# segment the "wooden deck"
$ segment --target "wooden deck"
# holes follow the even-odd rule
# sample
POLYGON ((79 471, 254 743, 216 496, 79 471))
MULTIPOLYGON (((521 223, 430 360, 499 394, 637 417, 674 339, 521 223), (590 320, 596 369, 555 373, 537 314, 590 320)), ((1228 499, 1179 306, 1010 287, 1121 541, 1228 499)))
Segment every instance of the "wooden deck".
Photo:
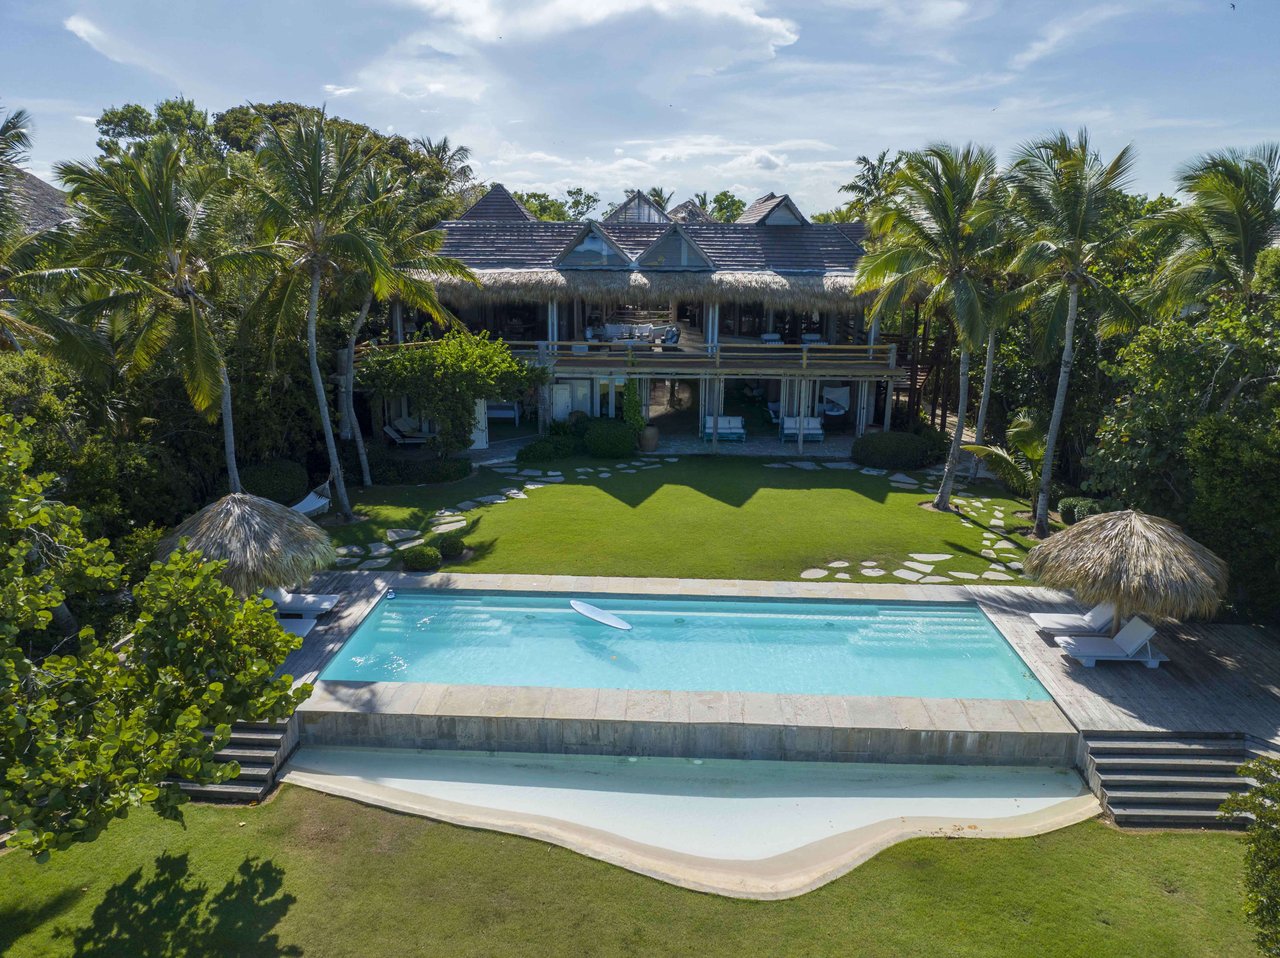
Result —
POLYGON ((569 592, 604 591, 644 594, 707 594, 956 601, 977 601, 1014 646, 1072 723, 1081 731, 1163 731, 1186 734, 1201 732, 1242 732, 1280 748, 1280 639, 1250 626, 1201 624, 1161 631, 1156 644, 1171 660, 1155 670, 1127 663, 1103 663, 1091 669, 1080 666, 1037 632, 1026 615, 1033 611, 1080 611, 1067 596, 1031 587, 878 585, 698 580, 657 580, 546 576, 444 574, 427 578, 380 572, 326 572, 314 578, 308 591, 341 593, 345 598, 287 661, 283 670, 299 681, 313 681, 333 653, 339 649, 384 588, 429 584, 443 588, 498 588, 569 592))

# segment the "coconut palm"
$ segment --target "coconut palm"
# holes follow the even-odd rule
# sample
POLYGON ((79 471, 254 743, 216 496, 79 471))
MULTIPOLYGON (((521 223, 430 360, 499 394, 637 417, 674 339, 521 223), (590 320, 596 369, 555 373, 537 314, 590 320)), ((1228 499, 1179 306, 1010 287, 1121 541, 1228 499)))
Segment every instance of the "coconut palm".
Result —
POLYGON ((1192 305, 1214 294, 1251 306, 1258 296, 1252 285, 1259 253, 1280 242, 1280 143, 1265 143, 1248 151, 1228 150, 1199 157, 1179 171, 1178 188, 1190 197, 1190 202, 1153 217, 1151 227, 1159 235, 1167 236, 1173 244, 1155 276, 1155 287, 1173 307, 1192 305))
POLYGON ((665 190, 659 186, 653 186, 644 194, 660 209, 665 210, 670 201, 674 195, 674 191, 669 190, 665 190))
POLYGON ((852 194, 853 198, 848 204, 858 215, 866 215, 883 202, 887 185, 901 164, 904 154, 900 151, 891 157, 889 149, 884 149, 874 159, 862 154, 855 159, 860 169, 854 179, 839 188, 840 192, 852 194))
POLYGON ((975 457, 975 463, 980 460, 985 461, 989 469, 1017 496, 1030 498, 1034 493, 1045 450, 1044 431, 1026 410, 1016 416, 1006 429, 1006 441, 1009 448, 994 445, 966 444, 963 448, 975 457))
POLYGON ((76 208, 77 228, 65 252, 73 277, 84 280, 77 315, 92 322, 108 313, 131 316, 130 361, 137 370, 145 369, 166 349, 173 353, 192 405, 212 421, 221 415, 228 482, 232 493, 242 490, 236 462, 231 390, 215 302, 224 275, 253 264, 255 251, 223 248, 209 213, 227 179, 219 167, 190 167, 177 138, 162 137, 132 146, 96 163, 61 163, 54 169, 68 187, 76 208))
POLYGON ((874 318, 897 312, 909 296, 920 296, 924 308, 949 314, 960 344, 957 422, 943 479, 933 505, 939 510, 948 510, 960 454, 967 405, 971 349, 985 337, 995 301, 990 281, 991 261, 999 236, 997 225, 999 206, 995 201, 996 161, 992 150, 970 144, 960 149, 948 144, 940 144, 906 155, 886 186, 885 200, 872 212, 872 229, 881 237, 878 246, 859 263, 857 290, 876 293, 869 314, 874 318))
POLYGON ((468 162, 471 156, 471 149, 463 145, 454 146, 446 135, 438 140, 434 140, 428 137, 417 137, 412 142, 413 146, 427 157, 437 173, 442 191, 447 193, 464 188, 473 179, 474 173, 468 162))
POLYGON ((1033 305, 1045 324, 1050 340, 1060 333, 1063 344, 1055 399, 1046 439, 1046 449, 1035 507, 1035 536, 1042 538, 1049 534, 1049 499, 1056 445, 1064 413, 1073 357, 1073 346, 1081 293, 1087 290, 1104 314, 1135 321, 1136 315, 1125 299, 1094 272, 1095 264, 1128 236, 1130 226, 1114 227, 1104 213, 1112 193, 1123 190, 1131 176, 1134 154, 1128 145, 1105 164, 1090 143, 1087 130, 1081 129, 1074 140, 1063 131, 1021 147, 1007 177, 1013 197, 1012 209, 1019 220, 1019 248, 1011 269, 1031 279, 1019 291, 1025 305, 1033 305))
POLYGON ((422 223, 439 220, 430 204, 416 205, 405 183, 390 172, 369 167, 363 179, 359 201, 364 208, 363 223, 378 234, 384 244, 391 269, 380 276, 362 270, 353 276, 364 291, 360 308, 349 331, 342 391, 343 421, 349 428, 357 449, 363 484, 367 487, 372 484, 362 433, 354 409, 354 356, 360 334, 376 295, 389 301, 396 310, 406 305, 424 312, 436 323, 445 325, 454 318, 440 303, 429 277, 443 275, 473 280, 472 274, 459 261, 436 255, 444 236, 439 230, 422 228, 422 223))
POLYGON ((696 204, 700 209, 709 214, 711 209, 711 202, 709 194, 704 191, 702 192, 696 192, 693 197, 696 204))

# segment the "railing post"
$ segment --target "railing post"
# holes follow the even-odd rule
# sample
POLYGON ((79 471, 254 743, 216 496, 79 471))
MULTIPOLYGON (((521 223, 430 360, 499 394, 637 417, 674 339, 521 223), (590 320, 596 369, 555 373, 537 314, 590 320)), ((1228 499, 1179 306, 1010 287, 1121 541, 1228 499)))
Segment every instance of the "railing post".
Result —
POLYGON ((891 368, 896 368, 897 343, 889 344, 889 349, 888 366, 891 368))
POLYGON ((801 344, 802 356, 802 369, 807 369, 808 353, 809 348, 808 344, 801 344))

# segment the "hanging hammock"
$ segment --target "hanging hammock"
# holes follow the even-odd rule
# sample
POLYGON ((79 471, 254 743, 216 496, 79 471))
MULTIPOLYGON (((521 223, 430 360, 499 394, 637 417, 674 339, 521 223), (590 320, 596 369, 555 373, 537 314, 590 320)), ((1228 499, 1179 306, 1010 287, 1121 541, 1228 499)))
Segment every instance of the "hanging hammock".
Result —
POLYGON ((330 480, 326 479, 322 484, 311 491, 299 502, 290 507, 308 517, 312 517, 323 514, 330 508, 331 500, 330 480))

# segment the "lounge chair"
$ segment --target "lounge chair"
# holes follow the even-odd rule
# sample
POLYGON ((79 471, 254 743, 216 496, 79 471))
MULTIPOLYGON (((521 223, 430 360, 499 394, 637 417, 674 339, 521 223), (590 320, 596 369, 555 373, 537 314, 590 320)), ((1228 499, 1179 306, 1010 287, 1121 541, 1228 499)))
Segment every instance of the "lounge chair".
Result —
POLYGON ((388 424, 383 427, 385 433, 392 441, 398 445, 422 445, 427 441, 426 437, 418 435, 407 435, 398 430, 395 426, 388 424))
POLYGON ((340 596, 335 594, 293 594, 281 589, 264 589, 262 593, 264 597, 272 601, 275 606, 277 614, 285 614, 303 617, 316 618, 332 610, 340 600, 340 596))
POLYGON ((720 440, 730 440, 745 441, 746 437, 744 418, 740 416, 719 416, 717 425, 717 417, 707 416, 704 422, 703 440, 710 440, 714 437, 720 440))
POLYGON ((772 344, 777 345, 782 344, 783 339, 780 333, 769 333, 767 332, 760 335, 761 344, 772 344))
POLYGON ((1101 603, 1083 615, 1063 613, 1031 613, 1029 617, 1041 631, 1052 634, 1091 634, 1108 635, 1116 611, 1111 603, 1101 603))
POLYGON ((821 417, 799 417, 791 416, 782 418, 782 434, 784 440, 796 439, 802 431, 804 440, 813 440, 822 441, 825 437, 821 417))
POLYGON ((1096 635, 1067 635, 1054 637, 1056 644, 1085 667, 1093 667, 1097 661, 1126 661, 1141 662, 1149 668, 1156 668, 1168 658, 1155 650, 1150 641, 1157 634, 1155 629, 1139 617, 1135 617, 1112 638, 1096 635))
POLYGON ((294 635, 301 637, 306 637, 316 624, 316 618, 281 618, 277 617, 278 624, 286 631, 294 635))

